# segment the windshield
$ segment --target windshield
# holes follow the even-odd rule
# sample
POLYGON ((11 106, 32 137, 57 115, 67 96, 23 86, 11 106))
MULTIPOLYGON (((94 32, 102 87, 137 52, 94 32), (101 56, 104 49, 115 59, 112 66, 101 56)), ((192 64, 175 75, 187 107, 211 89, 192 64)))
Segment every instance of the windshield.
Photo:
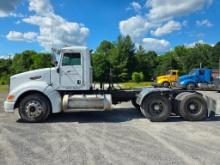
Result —
POLYGON ((189 72, 189 75, 194 75, 196 70, 194 68, 193 70, 189 72))

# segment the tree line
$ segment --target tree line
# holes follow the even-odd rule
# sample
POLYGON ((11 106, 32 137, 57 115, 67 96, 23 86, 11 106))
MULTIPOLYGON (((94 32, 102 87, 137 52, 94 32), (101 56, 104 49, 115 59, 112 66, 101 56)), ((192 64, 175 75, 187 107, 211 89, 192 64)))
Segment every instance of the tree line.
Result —
POLYGON ((153 51, 146 52, 142 46, 137 47, 131 40, 130 36, 123 37, 119 36, 116 42, 102 41, 96 50, 92 55, 92 59, 94 75, 95 80, 100 82, 104 82, 108 81, 109 77, 110 69, 113 76, 114 82, 121 82, 130 81, 138 72, 142 78, 142 74, 145 81, 151 81, 153 76, 154 77, 158 75, 165 74, 168 70, 173 69, 178 69, 181 75, 187 73, 194 68, 199 68, 201 63, 202 66, 215 69, 219 67, 220 49, 220 41, 214 46, 207 44, 198 43, 192 47, 188 47, 184 45, 180 45, 169 51, 161 55, 153 51), (136 73, 135 74, 132 77, 132 73, 136 73))
MULTIPOLYGON (((152 77, 163 74, 170 69, 178 69, 180 72, 180 74, 188 73, 191 69, 199 67, 201 63, 204 67, 215 68, 219 68, 220 48, 220 41, 214 46, 199 43, 192 47, 187 47, 183 45, 178 46, 171 50, 163 54, 158 54, 154 51, 150 51, 146 52, 142 46, 136 46, 132 41, 129 36, 119 36, 116 41, 112 42, 106 40, 101 42, 97 49, 92 53, 92 61, 94 80, 97 82, 107 82, 111 79, 109 75, 111 74, 114 82, 123 82, 130 81, 134 75, 140 73, 145 81, 151 81, 152 77), (131 75, 135 73, 133 76, 131 75)), ((15 74, 20 73, 31 70, 53 66, 51 64, 51 55, 48 53, 38 53, 34 51, 28 50, 21 53, 17 53, 13 58, 9 59, 0 59, 0 84, 8 84, 10 76, 15 74)))
POLYGON ((13 58, 4 59, 0 59, 0 84, 3 85, 8 84, 10 76, 27 71, 28 71, 41 68, 50 67, 51 65, 51 55, 47 53, 38 53, 34 51, 30 50, 28 50, 21 53, 17 53, 13 58))

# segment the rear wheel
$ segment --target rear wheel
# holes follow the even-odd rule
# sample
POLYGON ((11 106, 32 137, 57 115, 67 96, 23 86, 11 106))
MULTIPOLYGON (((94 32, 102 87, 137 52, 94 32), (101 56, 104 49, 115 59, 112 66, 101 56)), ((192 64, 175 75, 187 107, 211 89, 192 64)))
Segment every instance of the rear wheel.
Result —
POLYGON ((170 115, 171 111, 171 102, 165 97, 158 94, 153 94, 146 98, 145 98, 141 107, 142 112, 145 117, 150 119, 151 121, 156 122, 162 122, 167 120, 170 115))
POLYGON ((163 87, 167 88, 170 87, 170 83, 168 82, 163 82, 162 86, 163 84, 163 87))
POLYGON ((19 105, 19 113, 22 120, 26 122, 39 122, 43 121, 47 119, 49 115, 51 110, 50 105, 48 99, 44 96, 40 94, 30 94, 32 95, 25 96, 21 101, 19 105))
POLYGON ((203 97, 198 94, 194 93, 188 93, 183 95, 179 103, 179 112, 180 116, 184 118, 185 120, 194 121, 199 121, 203 120, 207 117, 208 111, 206 103, 203 97))

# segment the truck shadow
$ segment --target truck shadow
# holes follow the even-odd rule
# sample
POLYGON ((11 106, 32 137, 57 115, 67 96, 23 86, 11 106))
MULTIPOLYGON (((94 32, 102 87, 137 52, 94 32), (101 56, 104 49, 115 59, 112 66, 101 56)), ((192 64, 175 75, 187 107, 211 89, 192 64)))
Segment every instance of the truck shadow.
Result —
MULTIPOLYGON (((45 122, 46 123, 51 123, 68 122, 89 123, 117 123, 126 122, 135 119, 139 119, 144 118, 141 113, 137 110, 133 108, 121 108, 119 109, 115 109, 111 111, 105 111, 85 112, 73 112, 56 114, 52 114, 45 122)), ((20 119, 16 122, 22 123, 22 121, 20 119)))
MULTIPOLYGON (((68 113, 54 114, 49 117, 44 123, 55 123, 64 122, 68 123, 69 122, 88 123, 120 123, 129 121, 137 119, 145 119, 145 118, 141 113, 141 112, 133 108, 118 108, 120 109, 115 109, 112 111, 108 111, 100 112, 102 111, 90 112, 72 112, 68 113)), ((168 118, 167 123, 183 122, 187 122, 185 120, 178 116, 172 116, 168 118)), ((220 116, 216 116, 214 117, 208 118, 204 121, 198 121, 201 122, 213 122, 220 121, 220 116)), ((23 121, 19 119, 19 120, 16 121, 19 123, 23 123, 23 121)))
MULTIPOLYGON (((182 118, 183 117, 177 116, 171 116, 171 118, 170 116, 166 122, 188 122, 182 118)), ((219 115, 217 116, 210 117, 203 121, 187 121, 190 122, 214 122, 219 121, 220 123, 220 116, 219 115)))

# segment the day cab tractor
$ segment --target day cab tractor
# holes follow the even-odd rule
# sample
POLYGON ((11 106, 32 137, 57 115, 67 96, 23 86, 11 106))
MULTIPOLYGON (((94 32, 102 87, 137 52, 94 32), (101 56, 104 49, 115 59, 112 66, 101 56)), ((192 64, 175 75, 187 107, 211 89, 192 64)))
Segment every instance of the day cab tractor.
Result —
POLYGON ((177 87, 184 89, 188 89, 191 90, 196 88, 199 89, 208 89, 206 90, 213 89, 219 89, 220 85, 220 79, 218 78, 214 78, 212 73, 212 69, 206 68, 196 68, 198 69, 193 69, 189 74, 181 76, 180 77, 177 84, 177 87))
POLYGON ((187 120, 194 121, 203 120, 215 110, 208 108, 207 103, 203 95, 193 91, 164 88, 150 88, 129 90, 123 89, 115 89, 112 84, 106 89, 94 89, 92 81, 92 71, 90 51, 87 47, 71 46, 73 47, 66 47, 58 51, 53 51, 59 54, 59 62, 55 62, 56 66, 52 68, 48 68, 30 71, 15 75, 10 78, 10 91, 4 104, 4 108, 6 112, 13 112, 18 109, 21 119, 26 122, 41 122, 47 119, 50 114, 65 112, 96 111, 112 110, 112 105, 124 102, 132 101, 133 104, 145 117, 154 122, 166 121, 172 112, 180 116, 187 120))
POLYGON ((176 70, 169 70, 167 73, 167 74, 159 76, 156 77, 156 82, 155 80, 154 86, 161 87, 165 87, 165 88, 169 87, 177 81, 179 76, 178 77, 178 72, 180 71, 176 70))

